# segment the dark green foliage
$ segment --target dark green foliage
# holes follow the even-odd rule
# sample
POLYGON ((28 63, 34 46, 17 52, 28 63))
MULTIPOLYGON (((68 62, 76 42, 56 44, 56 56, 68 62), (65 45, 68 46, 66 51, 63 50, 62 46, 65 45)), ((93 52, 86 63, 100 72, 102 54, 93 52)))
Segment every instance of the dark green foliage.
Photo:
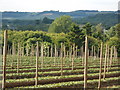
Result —
POLYGON ((86 23, 82 28, 85 35, 87 35, 91 36, 92 34, 92 30, 91 32, 92 26, 90 23, 86 23))
MULTIPOLYGON (((42 42, 48 43, 50 45, 50 44, 55 44, 60 47, 60 43, 62 42, 62 43, 64 43, 67 47, 66 48, 68 48, 74 43, 78 46, 79 49, 82 45, 84 45, 84 43, 85 35, 88 35, 88 39, 89 39, 89 45, 88 45, 90 47, 89 49, 91 49, 92 46, 92 44, 93 46, 99 47, 101 42, 103 42, 105 44, 108 43, 109 46, 115 46, 117 48, 117 51, 118 51, 118 55, 120 57, 120 24, 118 24, 110 28, 110 29, 106 30, 104 28, 102 24, 98 24, 98 25, 94 26, 89 23, 88 23, 83 26, 81 28, 79 27, 80 26, 72 22, 71 19, 69 16, 64 16, 55 20, 53 23, 55 23, 55 24, 53 24, 53 26, 51 27, 51 30, 53 30, 52 32, 54 31, 54 32, 56 32, 56 33, 47 33, 47 32, 43 32, 43 31, 11 31, 11 30, 8 30, 8 45, 11 47, 12 43, 15 42, 16 45, 16 47, 18 42, 20 42, 22 44, 22 46, 26 46, 27 44, 29 44, 29 46, 33 44, 33 45, 36 45, 36 42, 39 41, 40 44, 42 42), (54 30, 52 28, 54 26, 54 29, 56 29, 56 30, 54 30), (57 25, 57 26, 54 26, 54 25, 57 25)), ((3 33, 1 33, 2 34, 1 37, 3 37, 3 33)), ((35 21, 38 22, 39 25, 39 21, 35 21)), ((3 42, 1 43, 3 45, 3 42)), ((96 49, 97 50, 97 48, 96 49)))
POLYGON ((116 26, 111 27, 110 31, 109 29, 107 33, 109 38, 109 39, 107 43, 111 46, 116 46, 119 58, 120 56, 120 23, 118 24, 114 25, 116 26))
POLYGON ((114 13, 101 13, 103 12, 100 13, 93 16, 89 16, 84 18, 75 18, 74 21, 79 24, 87 24, 85 23, 89 22, 93 25, 98 25, 96 24, 102 23, 105 28, 108 29, 112 26, 113 26, 118 23, 118 15, 114 13))
POLYGON ((42 21, 42 23, 49 24, 51 24, 53 20, 54 19, 50 19, 46 17, 44 17, 42 21))
POLYGON ((69 47, 69 43, 70 43, 69 39, 67 37, 68 35, 64 33, 49 33, 46 35, 49 35, 51 37, 52 43, 57 45, 59 48, 61 45, 61 43, 63 43, 68 47, 69 47))
POLYGON ((70 16, 63 15, 65 16, 62 16, 58 18, 56 18, 52 24, 50 26, 48 30, 49 33, 59 33, 63 32, 66 33, 70 31, 69 29, 72 23, 72 20, 70 16))
POLYGON ((31 44, 35 45, 37 41, 42 42, 47 42, 52 43, 51 39, 52 38, 45 33, 47 32, 37 31, 10 31, 9 29, 8 34, 8 38, 9 36, 8 41, 8 43, 11 47, 12 42, 15 42, 17 45, 18 42, 22 44, 23 46, 28 45, 26 44, 33 45, 31 44))
POLYGON ((35 30, 44 31, 48 31, 49 24, 52 23, 52 19, 44 20, 45 19, 41 20, 40 19, 34 20, 11 20, 3 19, 3 24, 2 22, 3 26, 2 29, 5 30, 6 29, 11 30, 15 30, 19 31, 20 30, 24 31, 26 30, 30 30, 37 31, 35 30))
POLYGON ((70 31, 71 30, 68 34, 68 39, 69 37, 70 42, 74 43, 80 47, 82 46, 84 39, 85 34, 81 31, 83 30, 79 28, 79 26, 74 23, 71 25, 70 31))
POLYGON ((103 25, 101 23, 99 24, 94 27, 92 27, 92 35, 93 37, 98 39, 99 40, 103 41, 104 43, 104 32, 103 25))

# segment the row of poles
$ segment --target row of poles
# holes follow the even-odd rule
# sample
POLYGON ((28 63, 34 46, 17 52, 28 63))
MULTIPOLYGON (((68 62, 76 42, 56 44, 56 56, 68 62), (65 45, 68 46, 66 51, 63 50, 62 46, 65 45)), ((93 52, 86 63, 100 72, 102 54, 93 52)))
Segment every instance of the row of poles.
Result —
MULTIPOLYGON (((37 45, 38 47, 38 54, 42 54, 38 56, 41 56, 42 63, 41 64, 42 69, 43 67, 44 59, 43 61, 44 57, 49 57, 50 54, 51 56, 50 55, 51 58, 54 57, 54 65, 56 65, 56 63, 57 57, 61 57, 61 51, 62 53, 62 57, 65 59, 67 57, 71 58, 70 59, 71 62, 71 59, 77 57, 78 56, 77 47, 76 45, 76 48, 74 43, 72 47, 71 45, 69 52, 67 50, 67 54, 66 52, 66 48, 64 44, 62 42, 61 45, 62 51, 61 49, 59 50, 58 51, 56 44, 54 48, 54 54, 53 51, 53 46, 51 46, 50 50, 48 49, 47 53, 48 51, 48 55, 44 54, 44 50, 45 52, 43 43, 41 43, 41 48, 39 48, 39 43, 35 43, 37 44, 36 49, 37 52, 37 45)), ((21 57, 24 56, 23 52, 24 52, 23 48, 21 49, 19 42, 18 45, 18 50, 17 48, 18 52, 17 65, 18 66, 20 65, 18 65, 20 61, 21 63, 21 57)), ((30 59, 31 63, 33 58, 31 57, 35 56, 34 52, 35 53, 33 45, 32 44, 31 50, 30 59)), ((15 49, 14 43, 13 42, 13 46, 12 53, 13 51, 12 55, 14 58, 16 50, 15 49)), ((12 58, 11 67, 13 66, 13 60, 12 58)), ((29 52, 28 54, 28 49, 26 49, 27 53, 26 55, 28 56, 29 52)), ((10 52, 9 54, 11 55, 10 52)))
MULTIPOLYGON (((52 47, 48 47, 47 50, 46 52, 46 50, 43 43, 41 43, 41 46, 39 54, 42 54, 38 56, 41 56, 42 64, 44 60, 43 61, 44 57, 52 57, 50 58, 54 57, 54 64, 55 66, 56 62, 57 57, 60 57, 60 49, 59 51, 56 45, 54 45, 54 49, 53 50, 53 45, 50 46, 52 47)), ((73 53, 75 59, 76 58, 80 57, 82 58, 82 62, 84 66, 84 53, 85 53, 83 49, 84 47, 82 46, 80 50, 82 51, 80 52, 78 52, 78 50, 77 45, 76 47, 74 43, 73 46, 71 46, 69 50, 66 50, 66 48, 64 44, 63 45, 63 55, 64 59, 67 57, 69 57, 70 62, 71 61, 72 55, 73 53)), ((17 66, 19 66, 21 62, 21 57, 23 60, 22 56, 23 58, 25 55, 24 47, 23 46, 22 48, 20 43, 18 43, 18 47, 17 52, 18 56, 17 61, 17 66)), ((88 48, 88 57, 94 60, 97 60, 95 59, 100 57, 100 52, 99 47, 97 52, 96 54, 95 47, 96 46, 92 46, 92 50, 90 51, 88 48)), ((31 57, 35 56, 35 49, 33 45, 31 46, 31 50, 30 52, 28 48, 26 48, 26 56, 31 56, 30 57, 30 62, 32 62, 33 58, 31 57)), ((114 49, 114 57, 117 57, 116 49, 114 45, 114 47, 112 46, 110 49, 109 46, 107 46, 108 48, 108 55, 107 55, 109 59, 109 55, 111 55, 110 58, 110 62, 112 59, 113 49, 114 49), (111 53, 110 51, 111 49, 111 53)), ((16 55, 16 48, 14 42, 12 45, 12 49, 7 48, 8 52, 7 54, 8 54, 13 57, 16 55)), ((9 60, 13 59, 11 60, 13 61, 9 61, 11 62, 11 67, 13 67, 14 58, 10 58, 9 56, 9 60)), ((40 65, 43 67, 43 64, 40 65)))
MULTIPOLYGON (((106 76, 106 68, 107 66, 107 71, 108 73, 108 69, 111 68, 113 58, 114 60, 117 60, 117 48, 116 50, 115 46, 111 46, 111 50, 108 49, 110 49, 108 45, 106 44, 105 54, 105 58, 104 58, 103 51, 103 44, 101 41, 100 52, 100 59, 99 57, 100 62, 99 60, 100 64, 99 76, 98 89, 102 88, 101 87, 101 83, 102 71, 102 63, 104 59, 104 67, 103 78, 104 80, 106 76), (113 49, 114 50, 114 59, 113 57, 113 49)), ((86 35, 85 42, 85 56, 84 71, 84 88, 87 88, 87 77, 88 63, 88 55, 87 57, 88 53, 88 38, 86 35)))
MULTIPOLYGON (((103 77, 105 80, 106 69, 106 65, 107 67, 109 57, 110 57, 110 67, 111 66, 113 58, 113 48, 114 48, 114 58, 118 59, 117 58, 117 51, 115 47, 113 47, 111 47, 111 51, 110 56, 109 55, 109 48, 107 44, 106 43, 106 47, 105 58, 103 58, 103 43, 101 43, 100 52, 100 66, 99 77, 98 88, 102 87, 101 86, 101 81, 102 69, 102 65, 103 59, 105 59, 104 64, 104 73, 103 77)), ((7 32, 5 29, 4 34, 4 41, 3 56, 3 77, 2 86, 3 90, 5 88, 6 76, 6 64, 7 48, 7 32)), ((84 55, 82 51, 82 56, 84 56, 83 61, 84 59, 84 88, 87 88, 87 80, 88 64, 88 51, 89 53, 88 48, 88 38, 86 35, 85 42, 85 50, 84 55)), ((39 51, 39 44, 37 41, 36 45, 37 43, 36 48, 36 72, 35 81, 35 85, 38 85, 38 67, 39 51)), ((60 52, 61 64, 61 75, 63 75, 63 59, 66 58, 62 56, 65 55, 63 56, 67 55, 63 53, 65 53, 65 48, 62 42, 61 44, 60 52)), ((74 61, 75 55, 77 56, 75 48, 75 44, 73 44, 73 49, 72 47, 73 52, 70 53, 71 55, 70 54, 71 58, 70 56, 72 63, 71 63, 72 65, 72 71, 74 66, 74 61)), ((42 62, 41 66, 43 67, 43 56, 44 58, 43 50, 44 46, 43 48, 43 44, 41 44, 41 56, 42 62)), ((18 60, 17 62, 19 62, 19 58, 20 58, 21 52, 20 46, 18 43, 18 56, 19 56, 17 60, 18 60)), ((58 56, 57 51, 57 49, 56 49, 55 50, 55 59, 58 56)), ((19 63, 17 66, 18 70, 19 68, 19 63)), ((28 56, 28 49, 26 51, 28 56)), ((52 52, 54 50, 51 50, 51 54, 52 52)), ((14 47, 13 52, 15 49, 14 47)), ((56 46, 55 44, 55 49, 56 47, 56 46)), ((15 53, 16 52, 12 53, 15 54, 15 53)), ((93 52, 93 49, 92 50, 93 52)), ((52 55, 51 56, 52 58, 52 55)))

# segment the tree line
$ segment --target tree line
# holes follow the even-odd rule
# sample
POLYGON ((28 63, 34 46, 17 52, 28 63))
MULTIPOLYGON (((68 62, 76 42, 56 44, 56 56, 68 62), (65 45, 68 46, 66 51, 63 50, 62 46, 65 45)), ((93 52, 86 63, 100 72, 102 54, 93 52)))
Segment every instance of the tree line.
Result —
MULTIPOLYGON (((88 47, 92 47, 92 45, 99 47, 100 47, 100 42, 106 43, 110 46, 115 46, 117 48, 119 54, 120 51, 120 44, 119 35, 120 29, 119 31, 120 25, 120 24, 117 24, 109 29, 110 30, 105 30, 102 25, 101 23, 95 26, 89 23, 84 24, 86 25, 80 26, 72 21, 71 17, 67 16, 60 16, 62 17, 58 18, 55 20, 53 22, 50 26, 48 30, 48 32, 40 31, 28 31, 30 30, 22 31, 23 30, 18 31, 8 30, 8 44, 11 48, 13 42, 15 42, 17 44, 19 42, 24 46, 26 46, 31 47, 32 43, 35 46, 37 41, 42 42, 46 45, 57 44, 59 47, 61 42, 65 44, 68 48, 69 46, 70 48, 71 44, 75 43, 78 47, 79 48, 85 43, 84 40, 86 35, 90 38, 89 43, 90 43, 88 47)), ((3 37, 3 33, 1 33, 2 38, 3 37)), ((3 41, 2 44, 3 46, 3 41)), ((119 55, 120 57, 120 54, 117 55, 119 55)))

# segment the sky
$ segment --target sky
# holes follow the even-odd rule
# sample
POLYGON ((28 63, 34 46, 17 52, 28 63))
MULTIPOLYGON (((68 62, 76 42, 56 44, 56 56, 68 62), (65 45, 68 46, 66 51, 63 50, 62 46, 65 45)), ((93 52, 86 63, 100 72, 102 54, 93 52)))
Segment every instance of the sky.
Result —
POLYGON ((0 11, 19 11, 23 12, 21 11, 26 12, 35 12, 50 11, 50 10, 59 11, 57 10, 64 12, 68 12, 78 10, 92 10, 107 11, 117 11, 118 9, 118 1, 120 0, 0 0, 0 11))

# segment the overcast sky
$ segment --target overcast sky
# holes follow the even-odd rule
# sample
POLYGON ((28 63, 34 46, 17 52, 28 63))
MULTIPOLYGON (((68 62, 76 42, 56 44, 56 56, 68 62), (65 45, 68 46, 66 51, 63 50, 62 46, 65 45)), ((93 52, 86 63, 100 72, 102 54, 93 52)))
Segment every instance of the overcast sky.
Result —
POLYGON ((118 1, 120 0, 0 0, 0 11, 22 11, 33 12, 37 12, 53 10, 65 11, 66 12, 77 10, 92 10, 107 11, 114 11, 118 10, 118 1))

